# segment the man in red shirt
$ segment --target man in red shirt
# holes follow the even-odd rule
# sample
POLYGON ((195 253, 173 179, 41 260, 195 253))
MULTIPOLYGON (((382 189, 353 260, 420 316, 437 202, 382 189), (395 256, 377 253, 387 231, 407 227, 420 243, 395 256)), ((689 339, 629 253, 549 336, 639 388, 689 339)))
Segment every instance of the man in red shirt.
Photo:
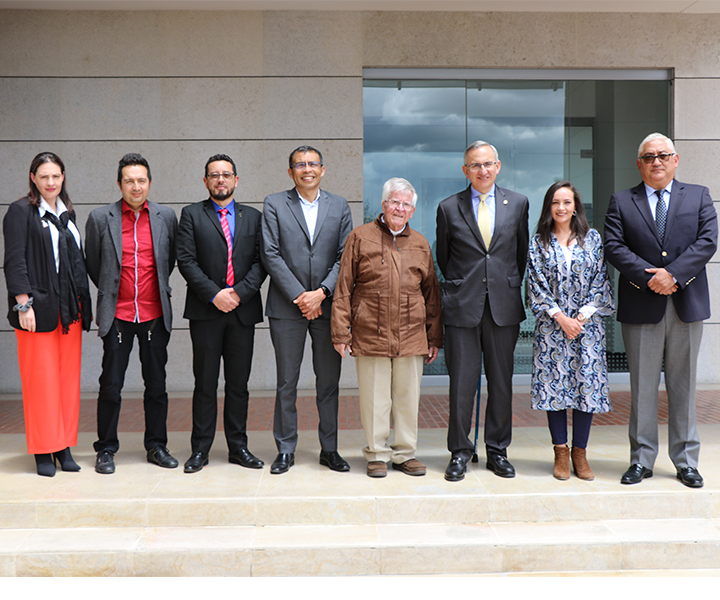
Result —
POLYGON ((137 335, 144 384, 145 435, 144 442, 148 462, 167 468, 177 468, 178 462, 167 450, 167 421, 168 400, 166 385, 167 348, 172 324, 171 291, 168 278, 175 265, 175 238, 177 227, 177 217, 171 208, 147 201, 152 179, 147 160, 137 153, 123 155, 118 167, 118 185, 122 193, 121 201, 91 210, 86 226, 86 260, 88 273, 98 289, 96 319, 99 335, 103 341, 102 373, 100 377, 97 414, 98 440, 93 444, 97 453, 96 472, 108 475, 115 472, 114 455, 119 450, 118 427, 122 388, 134 339, 137 335))

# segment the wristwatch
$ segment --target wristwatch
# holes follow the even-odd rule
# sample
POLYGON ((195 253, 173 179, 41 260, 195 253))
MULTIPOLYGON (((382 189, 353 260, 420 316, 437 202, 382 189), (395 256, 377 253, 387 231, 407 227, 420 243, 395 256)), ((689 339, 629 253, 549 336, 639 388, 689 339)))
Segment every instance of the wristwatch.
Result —
POLYGON ((588 320, 582 312, 579 312, 577 316, 577 320, 584 322, 588 320))
POLYGON ((320 287, 323 291, 325 295, 326 299, 328 297, 330 297, 331 293, 329 289, 326 286, 322 285, 320 287))

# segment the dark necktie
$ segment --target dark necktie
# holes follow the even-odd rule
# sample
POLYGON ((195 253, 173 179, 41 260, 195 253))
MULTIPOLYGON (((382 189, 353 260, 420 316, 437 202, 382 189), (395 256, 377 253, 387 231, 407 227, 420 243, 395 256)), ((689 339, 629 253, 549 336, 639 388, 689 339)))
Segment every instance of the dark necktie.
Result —
POLYGON ((232 260, 232 242, 228 220, 227 219, 228 209, 223 208, 220 209, 221 219, 221 227, 225 237, 228 249, 227 266, 227 275, 226 282, 228 287, 232 287, 234 284, 234 270, 232 260))
POLYGON ((656 227, 661 242, 663 242, 664 238, 667 216, 667 207, 663 197, 663 190, 656 190, 656 192, 658 199, 656 207, 656 227))

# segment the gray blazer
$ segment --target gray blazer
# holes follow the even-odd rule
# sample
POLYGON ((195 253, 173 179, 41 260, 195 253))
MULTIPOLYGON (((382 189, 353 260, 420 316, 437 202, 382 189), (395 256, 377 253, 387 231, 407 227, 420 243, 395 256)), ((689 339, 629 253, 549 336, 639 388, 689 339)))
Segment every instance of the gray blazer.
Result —
POLYGON ((485 247, 473 210, 470 187, 442 201, 439 205, 437 215, 437 259, 438 265, 445 278, 442 290, 444 324, 459 327, 475 327, 482 318, 486 299, 490 302, 491 313, 494 321, 501 326, 515 325, 526 319, 521 294, 521 286, 526 266, 529 240, 528 225, 529 202, 526 196, 496 186, 495 208, 495 230, 489 248, 485 247))
MULTIPOLYGON (((96 320, 98 327, 98 334, 101 338, 107 334, 115 317, 120 280, 122 256, 122 200, 90 211, 86 224, 86 238, 85 243, 87 272, 98 289, 96 320)), ((169 276, 175 265, 175 238, 178 224, 176 214, 171 208, 147 201, 158 279, 165 328, 170 332, 172 327, 171 289, 169 285, 169 276)))
MULTIPOLYGON (((272 318, 303 319, 301 311, 292 301, 304 291, 313 291, 325 285, 333 294, 338 276, 340 262, 347 238, 352 229, 352 219, 349 206, 345 198, 320 190, 317 221, 312 245, 297 191, 294 189, 270 195, 265 198, 262 222, 262 244, 261 257, 264 266, 271 278, 266 305, 266 315, 272 318)), ((331 310, 331 296, 323 301, 321 318, 329 319, 331 310)))

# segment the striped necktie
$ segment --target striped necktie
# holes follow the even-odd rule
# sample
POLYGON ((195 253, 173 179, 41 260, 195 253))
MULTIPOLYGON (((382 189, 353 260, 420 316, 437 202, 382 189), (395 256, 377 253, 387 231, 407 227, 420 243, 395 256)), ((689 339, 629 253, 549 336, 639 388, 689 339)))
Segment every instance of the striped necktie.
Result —
POLYGON ((228 287, 232 287, 234 284, 234 270, 232 260, 232 242, 229 225, 227 218, 227 215, 229 211, 227 208, 220 209, 221 219, 221 227, 226 240, 228 250, 227 265, 227 275, 226 282, 228 287))

